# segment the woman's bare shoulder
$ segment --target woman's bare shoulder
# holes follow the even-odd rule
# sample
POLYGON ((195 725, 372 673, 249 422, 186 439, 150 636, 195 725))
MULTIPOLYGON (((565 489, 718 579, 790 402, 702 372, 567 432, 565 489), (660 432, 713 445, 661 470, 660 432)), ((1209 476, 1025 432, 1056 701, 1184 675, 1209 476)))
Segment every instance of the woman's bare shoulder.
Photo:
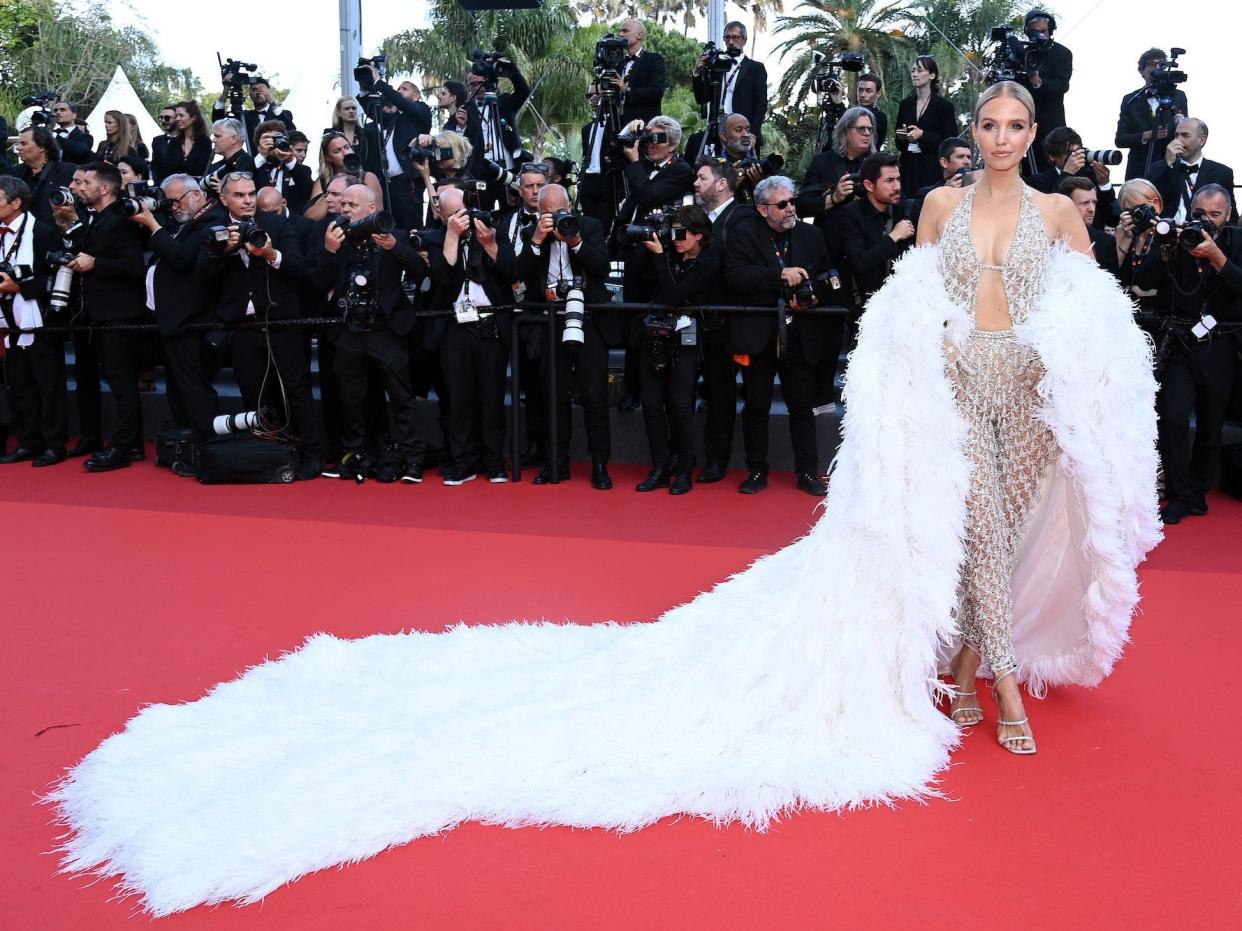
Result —
POLYGON ((938 241, 945 222, 965 196, 965 189, 942 186, 934 189, 926 195, 920 213, 917 241, 919 245, 938 241))
POLYGON ((1035 203, 1043 217, 1050 241, 1055 242, 1065 240, 1073 250, 1090 253, 1090 242, 1081 214, 1069 197, 1058 193, 1046 194, 1034 190, 1035 203))

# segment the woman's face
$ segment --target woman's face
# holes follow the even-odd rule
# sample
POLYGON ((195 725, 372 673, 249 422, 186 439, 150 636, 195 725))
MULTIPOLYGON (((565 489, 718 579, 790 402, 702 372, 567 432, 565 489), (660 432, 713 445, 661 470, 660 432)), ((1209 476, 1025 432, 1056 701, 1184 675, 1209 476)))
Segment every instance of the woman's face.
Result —
POLYGON ((127 184, 133 181, 139 180, 137 175, 129 164, 125 162, 121 162, 117 167, 123 183, 127 184))
POLYGON ((973 133, 985 165, 992 170, 1012 170, 1018 167, 1028 148, 1034 141, 1037 127, 1024 104, 1014 97, 997 97, 985 104, 973 126, 973 133))
POLYGON ((174 125, 176 129, 182 132, 186 132, 190 129, 192 122, 190 114, 183 108, 176 108, 174 116, 174 125))
POLYGON ((111 115, 105 115, 104 125, 106 134, 110 137, 115 137, 120 128, 118 121, 111 115))
POLYGON ((911 72, 911 78, 912 82, 916 88, 921 88, 928 85, 931 81, 933 77, 932 73, 920 62, 916 62, 912 67, 911 72))
MULTIPOLYGON (((684 255, 698 252, 701 246, 702 234, 688 231, 684 239, 673 241, 673 249, 679 254, 684 255)), ((679 229, 683 227, 674 225, 673 229, 679 229)))
POLYGON ((335 138, 329 142, 327 153, 329 162, 338 169, 343 168, 343 162, 345 155, 352 153, 353 150, 348 141, 342 138, 335 138))
POLYGON ((348 123, 355 123, 357 120, 357 104, 355 100, 350 99, 343 101, 340 105, 340 115, 343 122, 348 123))
POLYGON ((1132 211, 1137 207, 1144 204, 1149 204, 1160 214, 1163 210, 1161 198, 1155 193, 1139 189, 1128 193, 1120 206, 1123 211, 1132 211))
POLYGON ((548 183, 561 183, 563 179, 556 171, 555 166, 550 159, 545 159, 542 163, 547 169, 547 179, 548 183))

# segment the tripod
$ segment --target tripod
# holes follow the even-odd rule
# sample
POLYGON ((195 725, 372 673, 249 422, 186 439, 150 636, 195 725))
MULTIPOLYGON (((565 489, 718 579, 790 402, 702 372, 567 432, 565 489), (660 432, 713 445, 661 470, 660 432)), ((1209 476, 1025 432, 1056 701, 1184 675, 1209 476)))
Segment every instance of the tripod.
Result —
MULTIPOLYGON (((619 102, 614 91, 602 92, 605 85, 601 82, 601 91, 598 110, 587 140, 587 145, 582 154, 582 174, 587 169, 599 133, 604 134, 600 146, 601 155, 600 160, 601 176, 606 178, 611 198, 610 216, 615 216, 622 202, 628 195, 628 188, 621 165, 613 164, 609 157, 609 148, 621 131, 619 102)), ((576 191, 575 204, 577 208, 582 192, 581 180, 576 191)))

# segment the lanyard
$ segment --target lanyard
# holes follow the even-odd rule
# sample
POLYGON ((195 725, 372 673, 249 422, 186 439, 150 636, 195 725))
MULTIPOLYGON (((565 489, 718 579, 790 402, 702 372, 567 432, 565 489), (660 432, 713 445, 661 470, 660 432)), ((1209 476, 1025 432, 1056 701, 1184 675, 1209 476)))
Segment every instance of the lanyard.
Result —
POLYGON ((23 212, 21 226, 18 230, 13 230, 13 240, 5 253, 4 260, 7 264, 15 254, 19 247, 25 232, 28 219, 28 215, 23 212))

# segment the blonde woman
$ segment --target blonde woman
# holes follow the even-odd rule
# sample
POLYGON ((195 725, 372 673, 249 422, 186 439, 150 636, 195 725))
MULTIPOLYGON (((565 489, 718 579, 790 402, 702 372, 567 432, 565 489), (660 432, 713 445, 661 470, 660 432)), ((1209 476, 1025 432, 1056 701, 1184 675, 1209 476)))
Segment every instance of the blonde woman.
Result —
POLYGON ((351 182, 365 184, 375 195, 379 203, 383 203, 383 194, 378 178, 371 172, 365 170, 359 157, 346 137, 340 133, 330 132, 322 138, 319 150, 319 174, 312 186, 310 200, 304 215, 313 220, 319 220, 327 215, 327 206, 324 195, 328 181, 339 174, 345 174, 351 182))
POLYGON ((438 154, 450 154, 449 158, 436 158, 433 165, 431 159, 425 159, 414 163, 430 196, 428 222, 438 222, 437 205, 437 184, 446 179, 469 179, 467 168, 473 151, 472 143, 463 135, 455 132, 442 132, 436 135, 422 134, 416 140, 418 147, 439 149, 438 154))
POLYGON ((130 126, 125 114, 116 110, 106 111, 104 122, 105 137, 99 144, 95 154, 96 160, 108 162, 114 165, 118 163, 119 159, 136 151, 130 126))

